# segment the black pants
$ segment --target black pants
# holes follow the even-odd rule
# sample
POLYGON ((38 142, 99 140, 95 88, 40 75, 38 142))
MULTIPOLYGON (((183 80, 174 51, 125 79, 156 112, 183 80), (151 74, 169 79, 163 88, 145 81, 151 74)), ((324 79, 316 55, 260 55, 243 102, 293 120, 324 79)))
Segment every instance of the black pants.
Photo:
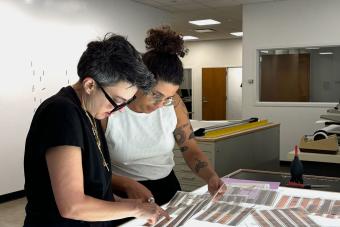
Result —
POLYGON ((180 184, 179 184, 178 180, 173 171, 171 171, 171 173, 166 177, 161 179, 155 180, 140 181, 138 182, 144 185, 144 186, 150 190, 153 195, 155 199, 155 201, 158 205, 162 205, 170 201, 170 199, 174 196, 176 192, 181 190, 180 184))

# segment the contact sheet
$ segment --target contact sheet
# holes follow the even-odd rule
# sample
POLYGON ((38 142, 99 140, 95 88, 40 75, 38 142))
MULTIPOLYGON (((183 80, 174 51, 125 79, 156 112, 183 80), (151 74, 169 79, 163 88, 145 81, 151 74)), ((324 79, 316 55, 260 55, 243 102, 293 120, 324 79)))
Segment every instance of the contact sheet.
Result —
POLYGON ((206 191, 201 191, 197 193, 178 191, 170 201, 164 208, 171 218, 170 220, 162 218, 153 226, 158 227, 166 226, 164 227, 189 226, 206 225, 247 226, 276 227, 293 227, 297 226, 308 227, 329 226, 336 227, 340 226, 340 206, 339 193, 325 192, 287 188, 281 188, 275 189, 268 187, 251 186, 250 183, 242 186, 226 185, 222 196, 212 196, 206 191))

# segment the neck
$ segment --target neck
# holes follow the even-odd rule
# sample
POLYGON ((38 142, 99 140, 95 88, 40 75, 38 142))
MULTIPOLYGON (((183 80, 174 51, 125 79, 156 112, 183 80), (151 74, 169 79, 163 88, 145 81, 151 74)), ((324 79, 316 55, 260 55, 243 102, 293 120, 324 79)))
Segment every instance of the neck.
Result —
POLYGON ((80 81, 78 81, 78 82, 72 85, 72 87, 77 95, 78 99, 79 98, 81 105, 81 106, 84 111, 88 111, 85 105, 85 100, 84 96, 85 96, 82 85, 80 81))
POLYGON ((138 98, 128 105, 128 108, 135 112, 139 113, 143 113, 144 112, 141 106, 139 105, 138 98))

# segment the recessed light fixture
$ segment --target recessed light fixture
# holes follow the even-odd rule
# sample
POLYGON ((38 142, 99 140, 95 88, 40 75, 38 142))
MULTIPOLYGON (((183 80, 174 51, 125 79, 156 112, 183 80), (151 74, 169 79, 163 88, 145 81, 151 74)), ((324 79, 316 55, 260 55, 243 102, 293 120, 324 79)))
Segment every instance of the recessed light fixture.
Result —
POLYGON ((194 24, 200 26, 209 25, 220 24, 221 22, 211 19, 206 19, 202 20, 199 20, 189 21, 189 23, 194 24))
POLYGON ((198 38, 199 37, 191 36, 183 36, 183 40, 197 40, 198 38))
POLYGON ((309 48, 304 48, 310 50, 316 50, 321 48, 317 47, 307 47, 309 48))
POLYGON ((195 32, 202 33, 209 33, 217 31, 216 30, 209 28, 205 29, 195 29, 195 32))
POLYGON ((332 52, 321 52, 318 54, 323 55, 332 55, 334 53, 332 52))
POLYGON ((270 52, 267 50, 262 50, 259 52, 267 54, 270 52))
POLYGON ((229 33, 234 36, 241 37, 243 36, 243 32, 231 32, 233 33, 229 33))

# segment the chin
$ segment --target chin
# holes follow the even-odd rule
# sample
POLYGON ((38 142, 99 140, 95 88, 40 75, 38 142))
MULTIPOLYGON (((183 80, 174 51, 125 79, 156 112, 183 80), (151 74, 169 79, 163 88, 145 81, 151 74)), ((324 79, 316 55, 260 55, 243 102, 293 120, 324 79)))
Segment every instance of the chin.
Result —
POLYGON ((96 117, 97 120, 102 120, 110 116, 110 114, 106 113, 101 113, 103 114, 98 114, 96 117))

